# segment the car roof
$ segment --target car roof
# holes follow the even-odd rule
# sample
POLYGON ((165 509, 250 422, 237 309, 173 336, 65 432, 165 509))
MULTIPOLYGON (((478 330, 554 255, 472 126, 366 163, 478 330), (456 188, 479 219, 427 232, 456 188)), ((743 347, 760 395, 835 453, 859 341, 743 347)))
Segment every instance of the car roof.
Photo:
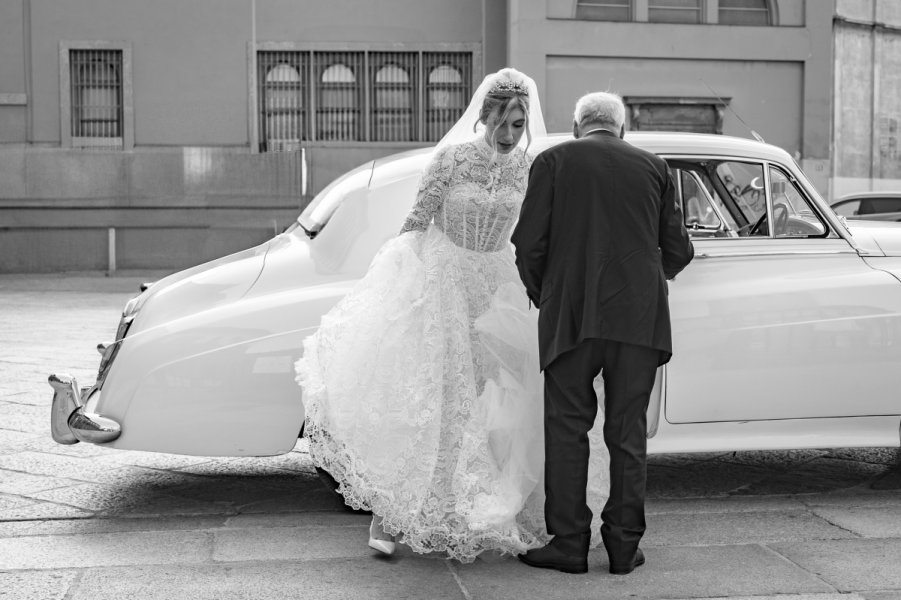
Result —
MULTIPOLYGON (((626 141, 656 154, 671 155, 696 155, 729 156, 785 162, 792 162, 792 157, 786 151, 776 146, 750 139, 718 134, 662 131, 627 131, 625 137, 626 141)), ((534 137, 529 148, 529 153, 536 154, 559 143, 572 139, 572 133, 552 133, 534 137)), ((433 147, 427 147, 392 155, 376 160, 376 165, 383 166, 390 162, 418 155, 430 154, 433 147)))
MULTIPOLYGON (((657 154, 674 155, 730 155, 764 160, 791 161, 791 156, 781 148, 755 140, 725 135, 701 133, 662 131, 626 131, 625 140, 637 146, 657 154)), ((568 139, 573 139, 570 133, 556 133, 534 139, 533 145, 538 152, 568 139)))
POLYGON ((901 190, 885 190, 883 191, 869 191, 857 192, 846 194, 834 200, 831 204, 834 205, 840 202, 876 198, 901 198, 901 190))

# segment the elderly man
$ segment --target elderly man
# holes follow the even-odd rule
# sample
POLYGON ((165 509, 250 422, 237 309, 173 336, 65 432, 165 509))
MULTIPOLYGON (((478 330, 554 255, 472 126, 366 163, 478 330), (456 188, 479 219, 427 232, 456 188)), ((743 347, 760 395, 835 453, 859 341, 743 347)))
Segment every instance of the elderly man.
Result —
POLYGON ((534 160, 520 218, 512 236, 518 269, 532 302, 539 307, 539 353, 545 377, 545 514, 551 543, 519 557, 528 565, 575 573, 586 573, 592 514, 585 501, 589 453, 588 434, 599 406, 592 382, 600 371, 603 375, 605 399, 604 438, 610 454, 610 495, 602 513, 602 534, 611 573, 626 574, 645 562, 638 544, 645 530, 646 412, 658 365, 666 363, 672 355, 671 330, 666 284, 693 259, 693 248, 674 197, 674 184, 664 160, 623 140, 625 109, 620 96, 602 92, 585 95, 576 103, 573 129, 575 138, 542 152, 534 160))

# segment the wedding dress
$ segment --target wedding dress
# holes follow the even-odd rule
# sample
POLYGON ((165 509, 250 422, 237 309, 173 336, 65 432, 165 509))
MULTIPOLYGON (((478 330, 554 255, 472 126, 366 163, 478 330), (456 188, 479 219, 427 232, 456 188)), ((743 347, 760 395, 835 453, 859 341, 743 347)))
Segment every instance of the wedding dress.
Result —
MULTIPOLYGON (((361 281, 323 318, 318 332, 307 338, 296 368, 306 410, 306 431, 313 461, 336 479, 348 505, 383 516, 383 528, 419 553, 442 551, 465 563, 487 549, 515 555, 548 542, 544 521, 543 379, 538 364, 537 309, 531 307, 519 278, 509 240, 526 189, 530 158, 521 147, 507 154, 497 153, 481 136, 465 143, 439 146, 420 183, 416 202, 399 235, 382 246, 361 281)), ((588 496, 593 518, 592 545, 600 544, 600 516, 609 485, 608 460, 602 432, 602 409, 590 435, 592 448, 588 496)))

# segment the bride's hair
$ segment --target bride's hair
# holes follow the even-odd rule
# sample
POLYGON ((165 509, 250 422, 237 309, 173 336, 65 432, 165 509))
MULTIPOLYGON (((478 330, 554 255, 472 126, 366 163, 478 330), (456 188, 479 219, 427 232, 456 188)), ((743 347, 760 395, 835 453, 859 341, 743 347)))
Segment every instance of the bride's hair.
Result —
POLYGON ((481 108, 477 122, 472 126, 475 132, 479 123, 485 124, 489 128, 486 132, 488 139, 493 139, 496 127, 505 121, 515 108, 520 108, 524 115, 527 140, 526 151, 532 140, 531 128, 529 126, 529 95, 525 85, 512 79, 502 79, 497 82, 486 95, 481 108), (494 129, 490 128, 489 121, 490 116, 497 111, 498 116, 494 123, 494 129))

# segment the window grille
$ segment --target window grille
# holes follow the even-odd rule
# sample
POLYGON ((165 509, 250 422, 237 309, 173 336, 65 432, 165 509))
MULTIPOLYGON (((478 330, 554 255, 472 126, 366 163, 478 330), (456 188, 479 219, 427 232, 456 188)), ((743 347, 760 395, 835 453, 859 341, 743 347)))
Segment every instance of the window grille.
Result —
POLYGON ((616 21, 632 21, 631 0, 578 0, 576 8, 576 19, 591 20, 616 21))
POLYGON ((472 92, 473 52, 372 51, 261 50, 257 52, 257 81, 259 149, 263 152, 298 149, 303 141, 372 142, 419 142, 439 140, 464 112, 472 92))
POLYGON ((460 53, 435 53, 426 56, 424 72, 426 105, 425 116, 425 140, 430 141, 438 141, 465 111, 471 92, 472 69, 471 62, 464 62, 460 53))
POLYGON ((123 55, 121 50, 74 50, 69 50, 70 70, 71 123, 71 136, 76 137, 99 138, 121 138, 123 127, 123 55))
POLYGON ((362 102, 363 54, 358 52, 314 53, 313 61, 317 84, 316 91, 316 125, 317 139, 336 141, 362 141, 361 113, 362 102))
POLYGON ((767 0, 719 0, 718 20, 720 24, 733 25, 765 26, 770 24, 770 12, 767 0))
POLYGON ((305 54, 294 52, 279 52, 264 52, 258 54, 258 72, 260 76, 258 83, 260 104, 259 129, 261 142, 261 150, 278 151, 299 150, 302 140, 309 139, 308 104, 307 100, 309 84, 309 57, 305 54))
POLYGON ((701 23, 701 0, 648 0, 648 18, 649 22, 671 23, 701 23))
POLYGON ((409 53, 372 53, 370 57, 371 88, 370 97, 372 108, 371 139, 379 141, 416 141, 418 137, 416 125, 416 92, 418 85, 417 55, 409 53))

